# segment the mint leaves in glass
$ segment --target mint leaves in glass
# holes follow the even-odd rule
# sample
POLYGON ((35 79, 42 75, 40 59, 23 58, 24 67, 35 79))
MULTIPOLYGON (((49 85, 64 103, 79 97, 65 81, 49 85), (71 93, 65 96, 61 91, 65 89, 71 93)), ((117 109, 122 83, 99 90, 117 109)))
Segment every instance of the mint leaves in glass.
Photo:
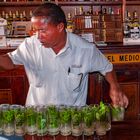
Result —
POLYGON ((57 106, 53 105, 48 105, 50 106, 47 106, 48 120, 48 134, 51 135, 55 135, 59 134, 59 124, 60 126, 59 117, 59 110, 57 106))
POLYGON ((112 113, 111 111, 112 115, 112 121, 123 121, 124 119, 125 110, 124 107, 116 106, 111 106, 111 109, 112 113))
POLYGON ((61 105, 59 108, 60 123, 60 131, 61 135, 66 136, 71 134, 71 111, 70 107, 61 105))
POLYGON ((47 134, 47 111, 45 106, 38 106, 37 109, 37 118, 36 122, 37 126, 37 135, 39 136, 43 136, 47 134))
POLYGON ((110 109, 109 105, 104 103, 101 101, 98 107, 98 109, 96 113, 96 131, 97 135, 104 135, 107 133, 105 132, 111 129, 111 118, 110 109))
POLYGON ((26 118, 26 130, 27 134, 32 135, 36 134, 37 129, 36 126, 36 110, 35 106, 26 106, 26 112, 25 110, 26 118))
POLYGON ((10 109, 10 105, 6 104, 4 105, 2 105, 2 111, 3 125, 3 129, 4 135, 10 136, 14 134, 14 111, 11 107, 10 109))
POLYGON ((2 105, 0 105, 0 134, 4 133, 3 132, 3 122, 2 109, 2 105))
POLYGON ((82 127, 82 111, 80 107, 71 107, 71 123, 72 135, 74 136, 78 136, 82 135, 83 130, 82 127))
POLYGON ((94 134, 95 126, 95 121, 94 110, 94 106, 90 105, 92 106, 86 106, 82 108, 82 112, 83 122, 83 134, 87 136, 90 136, 94 134))
POLYGON ((23 106, 19 106, 19 108, 18 108, 14 111, 15 121, 15 134, 19 136, 23 136, 25 133, 25 108, 23 106))

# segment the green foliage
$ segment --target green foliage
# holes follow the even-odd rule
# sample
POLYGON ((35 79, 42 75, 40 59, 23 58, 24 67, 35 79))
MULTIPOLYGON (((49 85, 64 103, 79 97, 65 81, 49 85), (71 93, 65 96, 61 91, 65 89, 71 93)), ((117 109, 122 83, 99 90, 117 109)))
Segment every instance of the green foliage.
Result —
POLYGON ((54 128, 58 128, 59 126, 59 112, 56 106, 52 105, 53 106, 48 106, 47 113, 48 111, 48 119, 49 127, 54 128))
POLYGON ((28 126, 31 126, 36 124, 36 113, 34 109, 35 108, 27 108, 26 111, 26 122, 28 126))
POLYGON ((60 120, 61 124, 65 124, 70 122, 71 120, 71 110, 68 108, 63 108, 60 112, 60 120))
POLYGON ((43 129, 47 127, 47 117, 45 113, 43 112, 38 112, 37 115, 37 125, 38 129, 43 129))
POLYGON ((92 110, 90 106, 86 106, 88 107, 84 107, 82 110, 83 117, 83 121, 86 125, 88 127, 92 126, 93 122, 93 118, 94 118, 92 110))
POLYGON ((112 107, 114 106, 111 107, 112 113, 112 118, 114 118, 119 121, 120 121, 124 118, 122 118, 124 111, 124 109, 123 108, 118 106, 119 107, 112 107))
POLYGON ((25 120, 25 114, 24 110, 19 109, 15 111, 15 117, 16 125, 18 126, 22 126, 24 124, 25 120))
POLYGON ((111 112, 110 111, 109 106, 105 104, 101 101, 99 105, 98 111, 96 113, 96 119, 99 121, 106 121, 107 114, 111 112))
POLYGON ((79 109, 74 108, 72 109, 71 110, 71 117, 73 125, 77 126, 78 125, 82 122, 82 111, 79 109))
POLYGON ((3 119, 4 123, 10 123, 14 121, 14 110, 5 110, 3 113, 3 119))

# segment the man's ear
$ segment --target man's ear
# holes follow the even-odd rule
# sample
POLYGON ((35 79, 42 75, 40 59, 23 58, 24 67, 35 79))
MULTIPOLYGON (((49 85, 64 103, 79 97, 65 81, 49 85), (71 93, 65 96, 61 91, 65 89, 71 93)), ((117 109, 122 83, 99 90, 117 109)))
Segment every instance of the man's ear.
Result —
POLYGON ((63 24, 62 22, 58 24, 57 27, 59 31, 59 32, 63 32, 61 31, 64 30, 64 22, 63 24))

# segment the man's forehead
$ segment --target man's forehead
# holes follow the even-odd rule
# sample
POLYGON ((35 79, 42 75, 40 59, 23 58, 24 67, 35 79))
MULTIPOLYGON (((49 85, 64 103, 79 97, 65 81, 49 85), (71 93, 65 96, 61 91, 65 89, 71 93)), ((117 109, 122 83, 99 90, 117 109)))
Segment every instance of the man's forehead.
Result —
POLYGON ((47 17, 39 16, 37 17, 33 17, 31 18, 31 22, 39 22, 43 24, 46 23, 48 23, 49 19, 47 17))

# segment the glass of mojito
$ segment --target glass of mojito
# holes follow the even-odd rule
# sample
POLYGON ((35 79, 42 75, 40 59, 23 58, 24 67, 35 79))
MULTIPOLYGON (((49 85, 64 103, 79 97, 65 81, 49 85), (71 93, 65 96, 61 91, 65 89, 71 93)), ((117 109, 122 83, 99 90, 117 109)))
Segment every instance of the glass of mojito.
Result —
POLYGON ((112 121, 123 121, 124 119, 125 110, 124 107, 116 106, 111 106, 111 109, 112 121))
POLYGON ((18 108, 14 111, 15 121, 15 135, 19 136, 23 136, 25 133, 25 108, 23 106, 19 106, 19 108, 18 108))
POLYGON ((48 105, 47 108, 48 123, 48 134, 54 136, 58 134, 59 134, 60 123, 59 118, 59 108, 57 106, 53 105, 48 105))
POLYGON ((71 107, 71 123, 72 135, 74 136, 78 136, 82 135, 83 130, 82 127, 82 112, 81 107, 71 107))
POLYGON ((101 101, 99 105, 99 107, 96 113, 96 134, 100 136, 103 135, 105 135, 107 131, 111 129, 111 121, 110 106, 109 108, 108 104, 106 104, 101 101))
POLYGON ((4 133, 3 132, 3 123, 2 110, 2 105, 0 105, 0 134, 4 133))
POLYGON ((29 135, 33 135, 37 133, 36 120, 36 115, 37 117, 36 112, 36 107, 34 106, 26 106, 25 110, 26 124, 26 133, 29 135))
POLYGON ((59 108, 60 123, 60 131, 61 135, 66 136, 67 136, 71 134, 71 112, 70 107, 61 105, 59 108))
POLYGON ((45 106, 37 106, 36 110, 37 112, 37 118, 36 122, 37 126, 37 135, 39 136, 43 136, 47 135, 47 110, 45 106))
POLYGON ((2 111, 3 125, 3 131, 4 135, 9 136, 13 135, 14 133, 14 110, 9 106, 11 105, 6 104, 4 105, 2 105, 2 111))
POLYGON ((94 116, 92 106, 86 106, 82 108, 83 123, 83 134, 87 136, 90 136, 94 134, 94 116))

